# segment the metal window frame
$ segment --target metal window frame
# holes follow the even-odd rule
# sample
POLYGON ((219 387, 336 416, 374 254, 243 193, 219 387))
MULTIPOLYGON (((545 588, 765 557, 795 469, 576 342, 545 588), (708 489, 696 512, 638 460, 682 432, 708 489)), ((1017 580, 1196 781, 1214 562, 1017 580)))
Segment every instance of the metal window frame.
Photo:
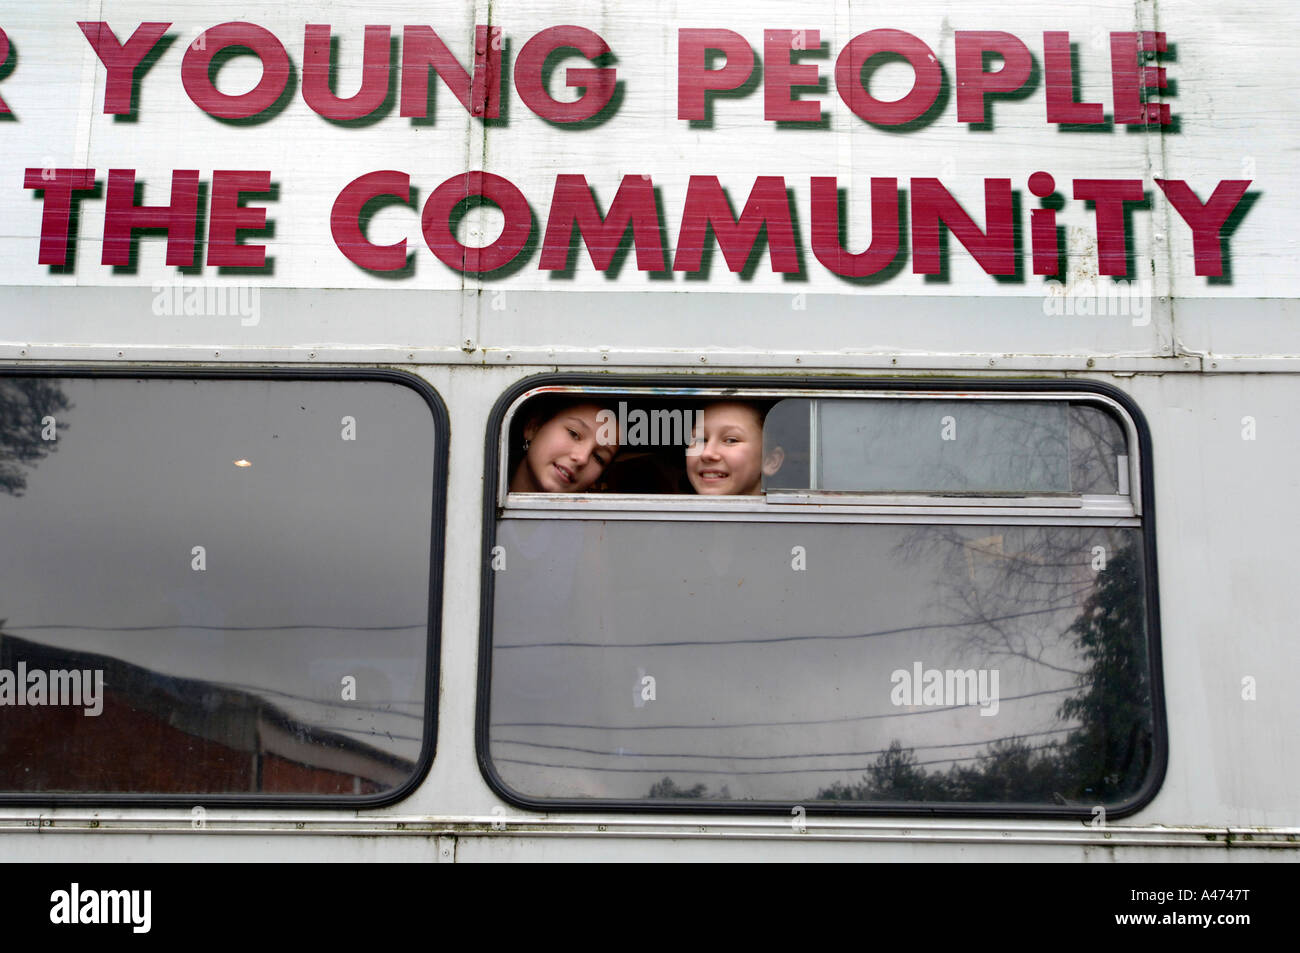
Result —
POLYGON ((388 368, 305 368, 294 366, 203 367, 48 365, 32 366, 0 365, 1 378, 136 379, 254 381, 385 382, 407 387, 419 395, 429 408, 435 443, 431 487, 430 562, 425 660, 425 681, 422 747, 409 778, 394 790, 372 795, 230 793, 204 794, 78 792, 33 794, 22 792, 0 792, 0 805, 95 805, 119 807, 148 806, 345 809, 378 808, 398 802, 413 793, 426 779, 436 753, 443 598, 443 564, 448 464, 451 433, 449 413, 440 395, 426 380, 410 373, 388 368))
POLYGON ((485 445, 478 679, 474 744, 481 774, 491 789, 508 804, 534 811, 724 814, 776 814, 787 817, 799 805, 809 814, 848 815, 1093 818, 1092 806, 902 802, 822 803, 624 799, 534 798, 511 790, 492 764, 489 738, 495 574, 490 565, 501 519, 599 519, 677 521, 943 523, 1131 526, 1142 532, 1144 597, 1152 715, 1152 763, 1142 786, 1125 802, 1106 807, 1107 816, 1118 819, 1138 812, 1155 798, 1167 773, 1168 745, 1163 679, 1150 430, 1140 410, 1125 393, 1106 383, 1071 379, 1003 379, 793 378, 661 375, 553 373, 523 379, 499 397, 488 420, 485 445), (1061 498, 929 497, 924 501, 857 494, 852 501, 829 503, 810 493, 804 502, 733 497, 703 498, 684 495, 562 494, 508 493, 508 438, 515 413, 531 397, 567 394, 685 398, 861 397, 865 398, 1090 400, 1111 408, 1123 425, 1128 442, 1130 498, 1127 506, 1117 497, 1081 497, 1063 507, 1061 498))

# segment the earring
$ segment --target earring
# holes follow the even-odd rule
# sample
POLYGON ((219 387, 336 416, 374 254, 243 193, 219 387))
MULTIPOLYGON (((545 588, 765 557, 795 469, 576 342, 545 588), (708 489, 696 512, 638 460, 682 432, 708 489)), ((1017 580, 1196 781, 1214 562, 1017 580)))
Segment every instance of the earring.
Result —
POLYGON ((523 451, 526 452, 529 450, 531 442, 529 439, 525 438, 523 442, 523 451))

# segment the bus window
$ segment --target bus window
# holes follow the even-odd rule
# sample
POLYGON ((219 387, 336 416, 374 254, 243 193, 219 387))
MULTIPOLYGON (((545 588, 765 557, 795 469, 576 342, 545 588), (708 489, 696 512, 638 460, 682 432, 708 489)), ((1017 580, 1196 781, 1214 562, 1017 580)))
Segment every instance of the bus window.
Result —
POLYGON ((377 803, 399 797, 426 771, 432 750, 446 416, 436 395, 408 375, 109 375, 25 373, 0 375, 0 795, 11 800, 150 800, 258 803, 377 803))
MULTIPOLYGON (((540 807, 783 810, 988 812, 1092 816, 1095 807, 1120 815, 1149 799, 1162 776, 1163 746, 1151 518, 1141 501, 1146 438, 1138 415, 1107 390, 1085 383, 1058 394, 1030 385, 931 387, 924 394, 808 383, 789 396, 729 384, 726 394, 768 403, 766 443, 784 447, 783 482, 757 498, 602 493, 546 498, 502 493, 488 523, 480 744, 490 783, 516 803, 540 807), (949 416, 972 446, 934 452, 923 440, 942 441, 949 416)), ((724 393, 701 386, 677 398, 699 404, 724 393)), ((610 399, 665 401, 608 384, 610 399)))
POLYGON ((1118 494, 1127 483, 1129 460, 1119 422, 1105 410, 1091 404, 1058 400, 1026 401, 879 398, 864 400, 800 398, 782 402, 768 414, 767 440, 777 445, 808 446, 806 466, 793 465, 768 482, 774 486, 860 493, 884 492, 1001 495, 1118 494))

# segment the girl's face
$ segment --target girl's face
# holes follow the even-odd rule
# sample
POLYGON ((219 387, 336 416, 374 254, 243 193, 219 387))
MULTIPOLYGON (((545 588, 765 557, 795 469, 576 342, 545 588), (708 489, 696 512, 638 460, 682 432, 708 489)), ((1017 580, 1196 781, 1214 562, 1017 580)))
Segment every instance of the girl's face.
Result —
POLYGON ((608 436, 609 428, 596 418, 602 408, 595 404, 582 404, 563 410, 544 422, 532 421, 523 432, 530 445, 511 482, 510 490, 517 492, 583 492, 594 484, 617 451, 617 443, 599 439, 608 436))
POLYGON ((703 413, 703 424, 695 433, 686 457, 686 470, 689 481, 696 492, 703 495, 756 495, 762 493, 762 476, 776 473, 784 459, 784 452, 776 447, 764 458, 762 419, 757 409, 744 403, 720 402, 708 406, 703 413))

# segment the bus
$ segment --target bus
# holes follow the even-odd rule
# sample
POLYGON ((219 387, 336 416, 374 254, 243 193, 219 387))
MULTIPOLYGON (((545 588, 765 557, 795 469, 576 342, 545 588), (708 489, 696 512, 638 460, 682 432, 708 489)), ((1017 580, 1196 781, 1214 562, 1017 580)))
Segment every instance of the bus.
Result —
POLYGON ((1271 0, 1249 18, 1185 0, 1017 5, 924 0, 890 11, 830 0, 617 10, 605 3, 499 0, 462 4, 244 5, 105 0, 91 21, 83 3, 6 4, 0 22, 0 209, 0 845, 19 860, 1297 860, 1294 659, 1290 527, 1300 526, 1295 409, 1300 400, 1294 134, 1293 6, 1271 0))

